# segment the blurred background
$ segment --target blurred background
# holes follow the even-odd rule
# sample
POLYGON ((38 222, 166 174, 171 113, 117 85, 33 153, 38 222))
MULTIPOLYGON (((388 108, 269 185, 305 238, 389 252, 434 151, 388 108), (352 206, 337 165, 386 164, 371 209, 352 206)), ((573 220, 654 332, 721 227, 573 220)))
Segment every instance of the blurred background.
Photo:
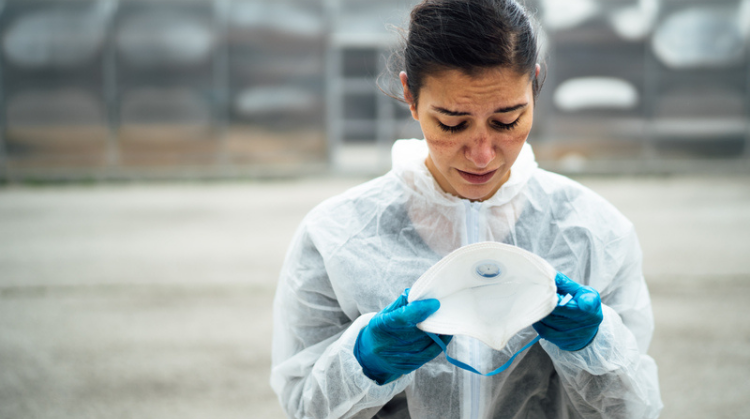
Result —
MULTIPOLYGON (((271 308, 276 279, 293 232, 307 211, 324 199, 388 170, 391 143, 398 138, 422 137, 404 106, 378 91, 378 78, 416 0, 0 0, 0 418, 280 418, 284 416, 269 385, 271 308)), ((653 300, 657 326, 650 352, 659 364, 666 418, 750 418, 750 390, 750 266, 750 138, 750 0, 526 0, 541 22, 548 76, 537 105, 534 130, 529 138, 542 167, 567 174, 604 196, 634 222, 644 250, 644 269, 653 300)))
MULTIPOLYGON (((119 0, 4 0, 0 2, 0 178, 8 180, 88 178, 269 176, 335 172, 377 174, 389 169, 389 148, 396 138, 422 137, 419 129, 404 106, 382 94, 375 85, 389 52, 399 43, 398 27, 405 27, 413 0, 119 0)), ((750 153, 750 0, 527 0, 540 21, 548 72, 530 140, 545 168, 577 172, 687 172, 706 165, 747 169, 750 153)))

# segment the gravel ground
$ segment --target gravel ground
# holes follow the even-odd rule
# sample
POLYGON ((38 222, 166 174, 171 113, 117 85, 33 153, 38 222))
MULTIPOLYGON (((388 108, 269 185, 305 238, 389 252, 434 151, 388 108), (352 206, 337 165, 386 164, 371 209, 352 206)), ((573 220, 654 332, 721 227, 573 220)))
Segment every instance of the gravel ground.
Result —
MULTIPOLYGON (((257 183, 154 184, 41 187, 11 187, 0 189, 0 418, 279 418, 284 417, 268 384, 270 356, 271 306, 277 274, 286 248, 299 221, 310 208, 323 199, 358 183, 362 179, 318 179, 301 181, 257 183)), ((737 418, 750 416, 750 304, 750 239, 750 181, 748 177, 583 178, 579 180, 611 201, 636 224, 644 251, 644 268, 651 291, 657 327, 650 352, 659 364, 662 396, 666 406, 661 418, 737 418)))

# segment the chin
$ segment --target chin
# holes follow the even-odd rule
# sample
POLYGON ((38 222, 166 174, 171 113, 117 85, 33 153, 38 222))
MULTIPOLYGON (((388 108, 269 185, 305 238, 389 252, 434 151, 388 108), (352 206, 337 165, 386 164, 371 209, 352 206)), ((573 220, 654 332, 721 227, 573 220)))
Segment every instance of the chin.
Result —
POLYGON ((484 185, 480 187, 474 187, 464 188, 457 190, 461 198, 470 200, 474 201, 478 200, 482 200, 489 197, 492 192, 493 188, 488 187, 484 185))

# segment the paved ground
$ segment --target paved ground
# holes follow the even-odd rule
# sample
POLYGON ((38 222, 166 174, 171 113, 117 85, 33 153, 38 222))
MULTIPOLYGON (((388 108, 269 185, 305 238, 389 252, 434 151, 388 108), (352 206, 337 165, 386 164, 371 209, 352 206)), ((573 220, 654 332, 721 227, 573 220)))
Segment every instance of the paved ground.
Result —
MULTIPOLYGON (((278 183, 230 183, 0 188, 0 418, 277 418, 284 417, 268 384, 271 325, 270 309, 277 273, 289 240, 302 216, 317 202, 357 183, 358 179, 321 179, 278 183)), ((584 178, 580 180, 610 200, 636 223, 644 250, 645 270, 652 292, 657 328, 651 350, 659 365, 666 418, 750 418, 750 303, 750 177, 677 178, 584 178)))

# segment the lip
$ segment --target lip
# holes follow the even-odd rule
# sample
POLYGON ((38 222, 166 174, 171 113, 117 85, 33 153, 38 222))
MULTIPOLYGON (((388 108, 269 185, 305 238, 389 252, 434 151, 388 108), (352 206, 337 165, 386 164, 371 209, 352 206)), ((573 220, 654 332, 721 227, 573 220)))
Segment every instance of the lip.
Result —
POLYGON ((483 184, 487 182, 494 176, 497 171, 497 169, 487 172, 477 174, 456 169, 463 179, 470 183, 475 184, 483 184))

